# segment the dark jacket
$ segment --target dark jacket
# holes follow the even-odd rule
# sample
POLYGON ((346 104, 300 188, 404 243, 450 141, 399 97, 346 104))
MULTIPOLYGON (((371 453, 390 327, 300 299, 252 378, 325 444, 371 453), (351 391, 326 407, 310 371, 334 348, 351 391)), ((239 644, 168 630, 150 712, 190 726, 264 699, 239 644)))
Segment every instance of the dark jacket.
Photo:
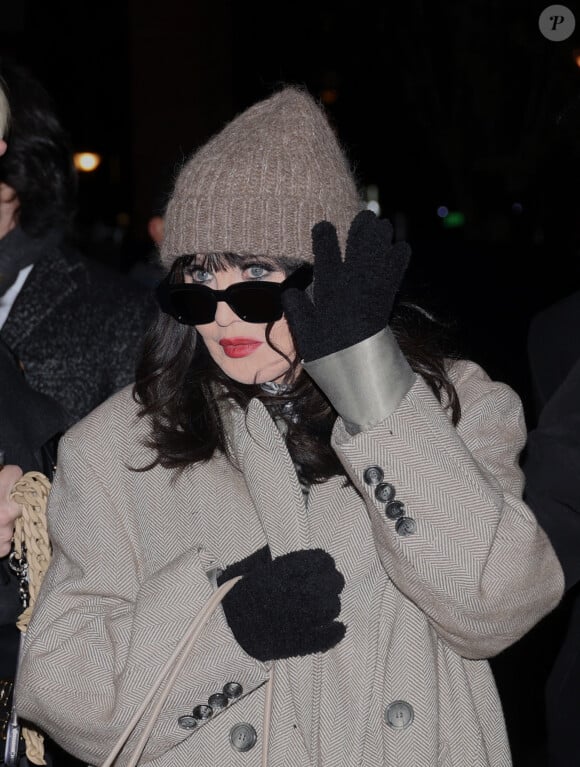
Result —
MULTIPOLYGON (((134 380, 134 368, 142 338, 155 309, 151 291, 84 257, 50 234, 38 259, 39 244, 19 230, 3 239, 3 250, 18 249, 20 263, 27 260, 23 248, 34 250, 34 265, 0 332, 0 447, 4 452, 6 462, 19 464, 23 470, 41 470, 51 478, 58 439, 63 432, 119 389, 134 380)), ((15 621, 22 609, 18 596, 18 583, 4 558, 0 563, 0 678, 9 679, 15 671, 19 636, 15 621)), ((74 764, 70 757, 51 743, 48 754, 56 765, 74 764)))
POLYGON ((580 290, 549 306, 532 319, 528 337, 528 358, 536 409, 536 413, 540 412, 564 380, 580 356, 580 290))
POLYGON ((549 762, 550 767, 576 767, 580 760, 580 488, 580 357, 566 378, 543 409, 537 426, 529 435, 524 468, 526 479, 526 501, 535 513, 556 551, 565 575, 567 594, 562 604, 550 619, 554 630, 547 634, 549 645, 543 648, 554 660, 548 679, 546 691, 546 716, 549 762))
MULTIPOLYGON (((78 252, 60 243, 53 233, 45 239, 46 249, 43 253, 38 239, 33 240, 20 230, 14 230, 2 240, 3 253, 12 247, 18 260, 26 260, 26 249, 37 259, 0 332, 0 449, 5 453, 5 462, 18 464, 24 470, 41 470, 50 477, 56 454, 56 443, 60 434, 123 386, 133 381, 136 355, 153 310, 150 292, 115 273, 82 257, 78 252)), ((0 562, 0 629, 0 649, 3 659, 0 663, 0 679, 9 674, 16 651, 15 634, 11 626, 19 601, 5 560, 0 562)))
POLYGON ((580 760, 580 543, 580 292, 576 292, 552 305, 536 316, 531 323, 528 344, 530 368, 538 415, 537 425, 529 434, 523 466, 526 477, 526 500, 549 537, 562 565, 566 582, 566 594, 560 606, 546 620, 535 640, 543 657, 549 658, 545 701, 549 767, 576 767, 580 760))
MULTIPOLYGON (((58 438, 65 428, 66 418, 64 411, 56 402, 30 388, 24 377, 17 360, 4 344, 0 341, 0 449, 3 453, 5 464, 17 464, 25 471, 41 471, 51 478, 58 438)), ((15 668, 19 634, 15 622, 22 609, 18 595, 18 582, 8 565, 8 557, 0 558, 0 679, 11 679, 15 668)))
POLYGON ((0 337, 22 362, 27 381, 33 389, 50 396, 62 405, 67 415, 67 426, 72 425, 112 394, 134 380, 135 363, 143 336, 153 314, 154 305, 151 291, 100 265, 85 258, 72 248, 47 241, 47 252, 35 263, 0 332, 0 337))

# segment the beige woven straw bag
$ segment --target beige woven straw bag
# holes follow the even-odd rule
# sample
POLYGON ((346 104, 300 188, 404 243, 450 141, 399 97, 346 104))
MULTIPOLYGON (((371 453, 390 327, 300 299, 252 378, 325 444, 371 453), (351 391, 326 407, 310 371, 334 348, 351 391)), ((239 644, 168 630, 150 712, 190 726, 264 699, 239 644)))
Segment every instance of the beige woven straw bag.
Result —
MULTIPOLYGON (((20 586, 21 598, 25 607, 17 622, 17 626, 21 632, 21 647, 23 637, 26 632, 44 575, 50 562, 51 550, 47 527, 46 506, 51 485, 47 477, 39 472, 26 472, 15 485, 10 498, 20 505, 23 514, 16 520, 13 544, 13 550, 10 556, 10 565, 20 578, 20 586)), ((44 750, 44 738, 40 732, 32 728, 19 726, 16 707, 13 702, 11 716, 7 728, 4 760, 7 767, 17 763, 19 742, 21 731, 26 745, 26 756, 31 763, 38 765, 45 765, 44 750)))

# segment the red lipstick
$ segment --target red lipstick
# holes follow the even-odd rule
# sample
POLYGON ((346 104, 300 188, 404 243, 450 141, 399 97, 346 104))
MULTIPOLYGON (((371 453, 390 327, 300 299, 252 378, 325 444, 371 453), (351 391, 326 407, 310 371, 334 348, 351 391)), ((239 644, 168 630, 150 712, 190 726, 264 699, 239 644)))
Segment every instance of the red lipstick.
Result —
POLYGON ((247 356, 258 348, 263 343, 252 338, 234 337, 221 339, 219 342, 227 356, 233 358, 239 358, 247 356))

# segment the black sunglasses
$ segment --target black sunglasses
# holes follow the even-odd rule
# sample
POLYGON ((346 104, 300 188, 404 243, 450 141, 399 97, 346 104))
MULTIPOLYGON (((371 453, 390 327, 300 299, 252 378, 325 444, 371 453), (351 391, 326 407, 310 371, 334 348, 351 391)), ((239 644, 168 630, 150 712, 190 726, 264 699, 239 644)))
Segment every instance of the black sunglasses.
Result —
POLYGON ((162 311, 170 315, 182 324, 193 325, 207 324, 214 321, 218 302, 225 301, 242 320, 252 323, 272 322, 280 319, 284 313, 281 300, 283 292, 289 288, 305 289, 313 280, 313 267, 305 263, 280 283, 261 281, 246 281, 233 284, 225 290, 215 290, 204 285, 187 283, 170 283, 170 274, 156 287, 157 300, 162 311))

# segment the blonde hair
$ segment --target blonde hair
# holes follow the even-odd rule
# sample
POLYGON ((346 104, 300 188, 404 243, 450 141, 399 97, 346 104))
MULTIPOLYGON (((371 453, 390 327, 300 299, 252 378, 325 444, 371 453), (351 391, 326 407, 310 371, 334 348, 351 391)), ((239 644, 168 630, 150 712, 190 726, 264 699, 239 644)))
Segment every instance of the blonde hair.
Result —
POLYGON ((5 92, 2 82, 0 80, 0 139, 4 137, 4 135, 9 123, 9 117, 10 117, 8 101, 5 92))

